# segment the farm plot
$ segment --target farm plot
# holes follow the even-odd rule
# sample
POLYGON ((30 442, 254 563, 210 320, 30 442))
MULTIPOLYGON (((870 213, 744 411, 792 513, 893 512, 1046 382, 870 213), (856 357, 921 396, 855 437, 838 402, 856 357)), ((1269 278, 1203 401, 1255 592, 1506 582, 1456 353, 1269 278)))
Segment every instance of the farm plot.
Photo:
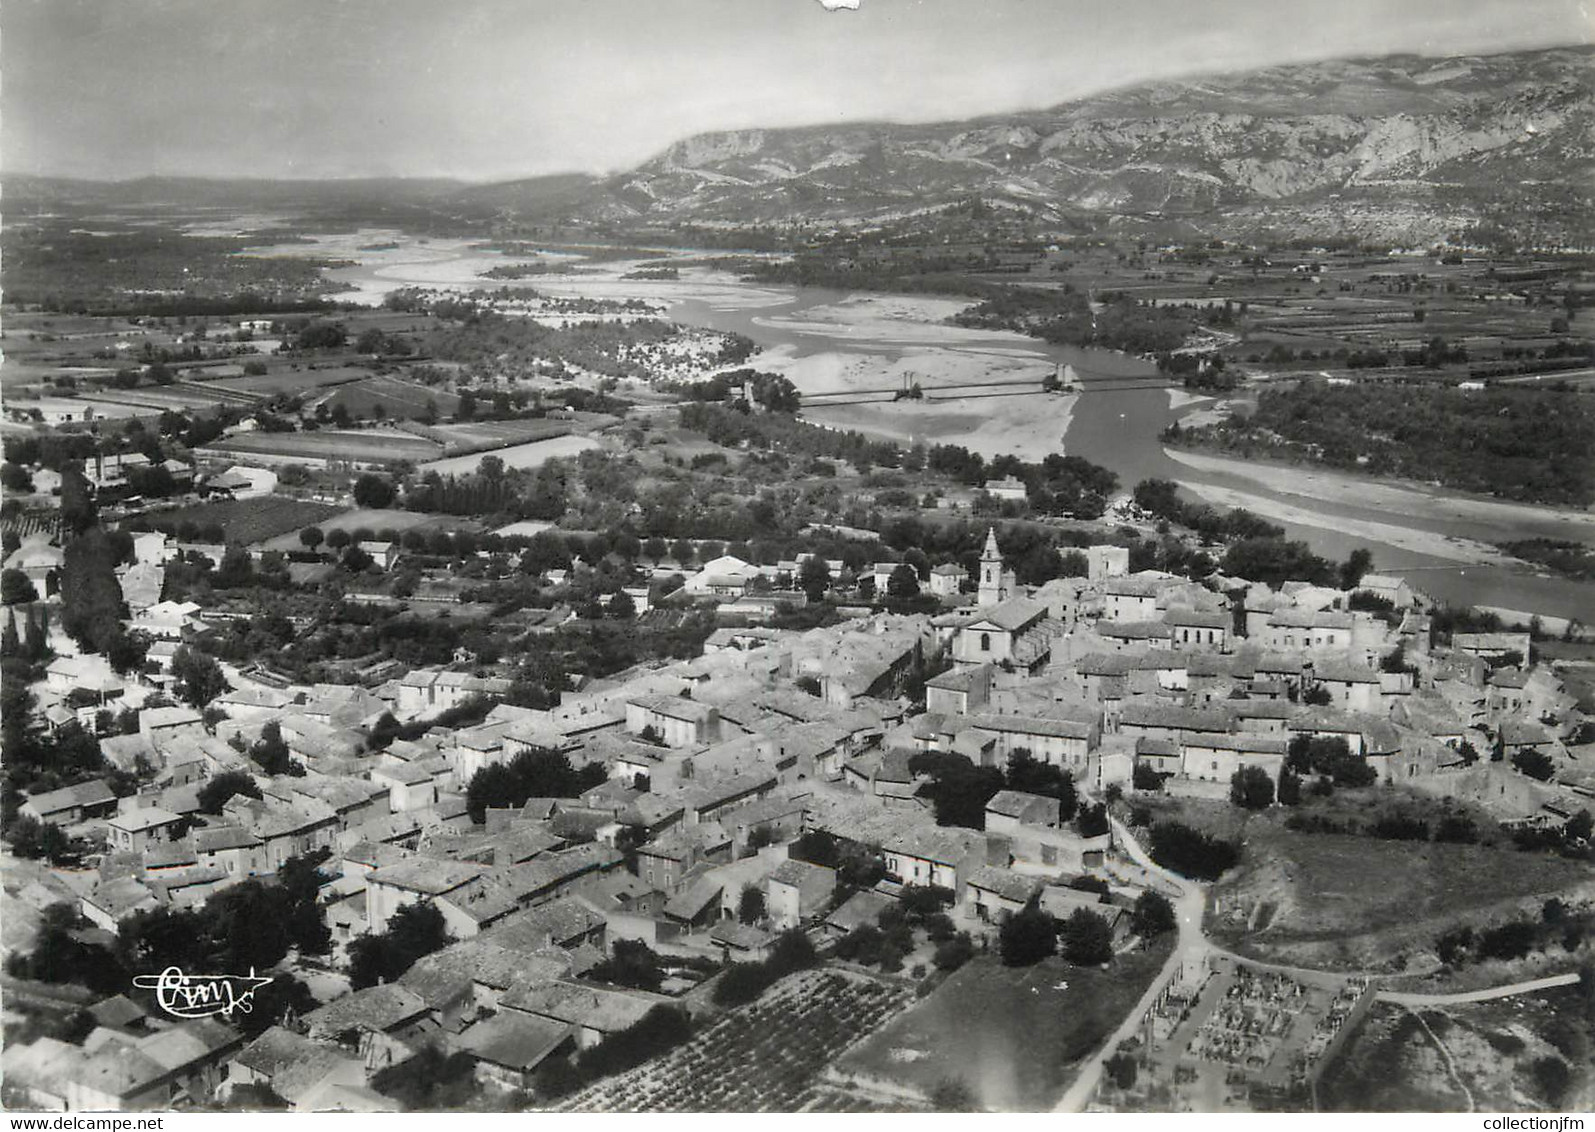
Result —
POLYGON ((541 419, 487 421, 436 426, 428 430, 428 435, 444 444, 446 454, 451 455, 483 451, 567 435, 573 430, 567 421, 541 419))
MULTIPOLYGON (((312 525, 324 523, 345 510, 333 505, 278 496, 262 496, 243 500, 221 500, 150 513, 148 519, 152 526, 162 529, 174 529, 190 522, 201 531, 214 527, 221 529, 225 542, 232 544, 252 545, 312 525)), ((292 548, 299 548, 296 539, 292 548)))
POLYGON ((435 471, 443 475, 464 475, 474 473, 485 456, 492 455, 498 458, 505 467, 517 469, 539 467, 550 459, 575 457, 584 451, 601 447, 600 442, 588 436, 566 435, 494 449, 490 452, 478 452, 435 460, 418 466, 420 473, 435 471))
POLYGON ((233 390, 269 398, 282 394, 292 394, 365 380, 373 376, 369 369, 352 366, 328 366, 320 369, 276 368, 265 374, 220 378, 204 383, 216 388, 233 390))
POLYGON ((341 385, 311 402, 312 406, 325 403, 329 414, 341 405, 352 418, 377 418, 384 417, 410 419, 454 415, 459 400, 453 393, 433 388, 393 375, 376 375, 357 382, 341 385))
POLYGON ((208 450, 225 454, 247 454, 276 457, 285 462, 325 463, 330 464, 352 463, 363 466, 374 466, 403 461, 422 463, 440 456, 440 446, 422 438, 398 432, 318 430, 314 432, 243 433, 220 440, 208 446, 208 450))
POLYGON ((754 1003, 718 1017, 687 1044, 632 1071, 594 1084, 561 1107, 569 1111, 642 1111, 665 1112, 756 1111, 792 1112, 825 1104, 836 1094, 820 1080, 825 1067, 839 1054, 912 1001, 912 991, 858 973, 820 970, 799 973, 781 981, 754 1003))

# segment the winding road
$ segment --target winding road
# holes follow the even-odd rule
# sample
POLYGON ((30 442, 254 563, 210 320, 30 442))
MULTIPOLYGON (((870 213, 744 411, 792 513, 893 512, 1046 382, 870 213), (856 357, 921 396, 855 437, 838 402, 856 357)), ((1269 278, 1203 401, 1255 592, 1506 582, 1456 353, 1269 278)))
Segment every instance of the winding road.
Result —
POLYGON ((1144 994, 1116 1029, 1081 1068, 1054 1108, 1055 1112, 1079 1112, 1084 1110, 1096 1093, 1106 1062, 1123 1042, 1135 1034, 1143 1017, 1186 962, 1200 958, 1211 948, 1202 931, 1207 891, 1205 886, 1172 873, 1153 862, 1126 828, 1115 819, 1111 819, 1116 845, 1171 898, 1175 912, 1178 937, 1175 948, 1144 994))
POLYGON ((1377 992, 1376 997, 1379 1001, 1410 1007, 1426 1007, 1468 1004, 1577 984, 1580 978, 1579 973, 1562 974, 1472 991, 1443 994, 1433 994, 1385 991, 1377 992))
MULTIPOLYGON (((1208 941, 1202 930, 1208 887, 1164 869, 1153 861, 1126 827, 1111 818, 1115 847, 1126 856, 1143 875, 1134 882, 1151 884, 1169 896, 1174 906, 1178 936, 1176 946, 1152 983, 1121 1023, 1082 1067, 1053 1109, 1057 1112, 1083 1112, 1095 1095, 1107 1061, 1124 1041, 1134 1035, 1148 1010, 1186 962, 1199 961, 1212 954, 1227 955, 1239 962, 1281 971, 1310 970, 1265 963, 1225 951, 1208 941)), ((1388 991, 1376 992, 1376 1000, 1410 1008, 1440 1007, 1485 1001, 1578 984, 1580 977, 1578 973, 1565 973, 1488 988, 1444 994, 1388 991)))

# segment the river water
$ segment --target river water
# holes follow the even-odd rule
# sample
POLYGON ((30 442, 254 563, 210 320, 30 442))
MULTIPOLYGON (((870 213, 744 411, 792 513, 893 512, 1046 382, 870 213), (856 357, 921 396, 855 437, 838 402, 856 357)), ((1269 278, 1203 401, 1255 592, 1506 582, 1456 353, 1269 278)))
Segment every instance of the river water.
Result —
MULTIPOLYGON (((1527 573, 1500 566, 1459 563, 1344 530, 1345 523, 1377 522, 1487 543, 1541 535, 1589 540, 1589 533, 1543 509, 1526 507, 1506 520, 1483 520, 1446 515, 1394 515, 1371 507, 1277 491, 1262 472, 1261 479, 1179 464, 1164 451, 1158 434, 1193 408, 1174 409, 1166 389, 1124 387, 1123 378, 1156 376, 1151 364, 1114 352, 1058 346, 1004 332, 966 335, 959 345, 983 342, 1071 365, 1084 383, 1064 439, 1065 451, 1114 470, 1125 489, 1151 476, 1246 493, 1298 509, 1314 521, 1281 522, 1291 537, 1305 540, 1320 555, 1340 560, 1360 545, 1372 550, 1377 570, 1406 577, 1414 586, 1444 600, 1595 622, 1595 584, 1527 573)), ((684 270, 681 284, 585 280, 570 293, 619 298, 632 295, 667 304, 669 318, 687 324, 745 335, 760 346, 800 357, 823 351, 884 356, 899 354, 903 345, 885 338, 860 336, 841 324, 832 330, 791 316, 846 300, 850 293, 826 289, 740 284, 721 274, 707 281, 684 270)), ((471 287, 487 283, 478 276, 493 254, 440 240, 425 246, 400 233, 381 232, 347 237, 337 251, 360 263, 330 273, 352 288, 343 298, 378 303, 387 291, 404 286, 471 287), (355 246, 377 234, 400 245, 372 255, 355 246)), ((525 281, 548 294, 564 291, 562 277, 546 276, 525 281)), ((298 246, 299 254, 324 254, 327 249, 298 246)))
MULTIPOLYGON (((1072 365, 1087 391, 1078 398, 1065 439, 1065 450, 1115 471, 1125 489, 1146 478, 1163 478, 1239 491, 1272 499, 1322 516, 1322 524, 1273 520, 1321 555, 1340 561, 1361 545, 1374 552, 1376 570, 1406 577, 1413 586, 1447 601, 1595 622, 1595 585, 1492 565, 1464 564, 1339 530, 1338 519, 1408 526, 1484 543, 1536 536, 1577 538, 1587 534, 1539 509, 1528 508, 1509 525, 1449 517, 1395 516, 1381 510, 1276 491, 1257 479, 1180 464, 1167 454, 1158 437, 1168 425, 1195 410, 1190 406, 1175 409, 1165 388, 1125 387, 1124 378, 1157 376, 1154 365, 1116 352, 1060 346, 1026 338, 1024 345, 1056 362, 1072 365)), ((799 357, 821 351, 891 354, 897 350, 891 344, 862 342, 839 329, 834 337, 809 327, 800 335, 782 327, 782 322, 811 308, 837 304, 849 293, 817 288, 783 288, 794 296, 789 304, 741 308, 689 298, 670 307, 669 315, 678 322, 742 334, 766 349, 784 348, 799 357)))

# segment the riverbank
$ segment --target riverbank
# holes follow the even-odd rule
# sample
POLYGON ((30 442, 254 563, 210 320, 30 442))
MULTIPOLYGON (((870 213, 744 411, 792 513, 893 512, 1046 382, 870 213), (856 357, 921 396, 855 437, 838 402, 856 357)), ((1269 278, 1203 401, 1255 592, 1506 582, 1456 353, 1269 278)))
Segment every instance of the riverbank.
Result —
POLYGON ((973 397, 827 407, 823 404, 803 409, 803 419, 910 444, 955 443, 989 458, 1010 453, 1028 462, 1039 462, 1048 455, 1064 453, 1064 438, 1070 425, 1076 396, 1033 393, 999 397, 973 397))
POLYGON ((1040 392, 1041 382, 1054 372, 1054 363, 1021 334, 966 329, 944 322, 970 303, 941 297, 855 294, 787 314, 755 315, 753 325, 790 341, 762 350, 747 362, 752 368, 781 373, 808 399, 802 414, 806 420, 910 444, 956 443, 989 458, 1009 453, 1031 462, 1064 450, 1064 438, 1072 421, 1076 396, 1040 392), (828 406, 822 398, 853 394, 881 399, 867 403, 828 406), (884 392, 919 385, 924 398, 888 401, 884 392), (991 393, 967 387, 990 385, 991 393))
MULTIPOLYGON (((1335 529, 1343 535, 1404 550, 1431 558, 1466 564, 1515 565, 1519 562, 1486 543, 1370 520, 1336 516, 1333 521, 1335 529)), ((1322 525, 1328 520, 1312 510, 1269 497, 1193 480, 1179 480, 1180 485, 1211 505, 1227 508, 1243 508, 1272 521, 1309 526, 1322 525)))
POLYGON ((1216 456, 1165 447, 1168 458, 1198 473, 1217 474, 1251 481, 1273 493, 1344 506, 1353 506, 1431 523, 1461 523, 1477 529, 1480 541, 1497 532, 1501 540, 1538 535, 1595 543, 1595 513, 1572 509, 1512 503, 1433 490, 1417 484, 1405 484, 1317 468, 1216 456))

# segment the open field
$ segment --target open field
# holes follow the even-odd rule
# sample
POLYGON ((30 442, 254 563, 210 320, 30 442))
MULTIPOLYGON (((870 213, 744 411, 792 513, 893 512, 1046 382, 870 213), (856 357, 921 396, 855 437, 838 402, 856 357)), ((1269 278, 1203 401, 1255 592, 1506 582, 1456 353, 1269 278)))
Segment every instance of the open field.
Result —
POLYGON ((787 977, 751 1004, 715 1018, 686 1044, 627 1073, 595 1083, 559 1107, 563 1110, 582 1112, 795 1112, 826 1103, 829 1096, 819 1077, 833 1058, 905 1006, 913 997, 906 987, 849 971, 813 970, 787 977))
POLYGON ((479 421, 434 426, 426 431, 428 436, 444 444, 446 454, 451 455, 485 451, 567 435, 572 431, 571 423, 561 420, 534 418, 530 419, 495 421, 479 421))
POLYGON ((358 366, 340 365, 312 368, 295 365, 288 367, 278 367, 265 374, 218 378, 204 383, 209 388, 233 390, 268 398, 283 394, 296 394, 338 385, 363 381, 373 376, 370 370, 358 366))
POLYGON ((1091 1054, 1123 1020, 1167 958, 1166 947, 1117 957, 1108 971, 1076 967, 1055 956, 1030 967, 1004 967, 994 955, 978 956, 905 1014, 842 1058, 836 1067, 839 1073, 928 1093, 943 1081, 961 1081, 972 1090, 982 1108, 995 1111, 1050 1111, 1071 1080, 1077 1064, 1091 1054))
POLYGON ((507 468, 535 468, 553 458, 572 457, 585 450, 601 447, 600 442, 590 437, 566 435, 503 448, 432 460, 418 466, 420 473, 435 471, 447 475, 461 475, 475 472, 483 457, 490 454, 501 459, 507 468))
POLYGON ((1329 1111, 1459 1111, 1590 1110, 1595 1104, 1595 1075, 1578 1042, 1567 1034, 1587 1029, 1576 988, 1566 988, 1471 1004, 1413 1011, 1384 1002, 1374 1005, 1324 1074, 1319 1091, 1321 1105, 1329 1111), (1533 1062, 1555 1056, 1569 1063, 1576 1079, 1568 1093, 1553 1102, 1533 1076, 1533 1062))
POLYGON ((371 375, 361 380, 339 386, 330 392, 312 399, 307 407, 314 408, 324 402, 329 413, 341 405, 352 418, 373 418, 381 416, 416 419, 430 414, 434 417, 453 415, 459 400, 453 393, 423 385, 395 375, 371 375))
MULTIPOLYGON (((344 510, 333 505, 278 496, 264 496, 249 499, 206 502, 169 510, 153 511, 146 517, 162 526, 192 522, 201 527, 219 526, 229 544, 252 545, 270 540, 287 532, 296 532, 306 526, 323 524, 344 510)), ((292 548, 300 549, 296 539, 292 548)))
POLYGON ((253 454, 275 457, 282 463, 304 461, 351 462, 374 465, 405 461, 419 463, 440 456, 441 446, 408 433, 370 430, 351 431, 319 430, 314 432, 270 433, 256 432, 240 433, 212 443, 207 449, 224 454, 253 454))
POLYGON ((1400 970, 1409 958, 1415 967, 1432 966, 1435 936, 1460 922, 1477 928, 1524 907, 1537 915, 1544 898, 1555 894, 1566 900, 1595 891, 1595 878, 1585 863, 1503 847, 1388 840, 1350 835, 1296 833, 1283 828, 1279 814, 1247 822, 1242 863, 1216 884, 1208 931, 1216 941, 1241 953, 1270 961, 1348 970, 1400 970))

